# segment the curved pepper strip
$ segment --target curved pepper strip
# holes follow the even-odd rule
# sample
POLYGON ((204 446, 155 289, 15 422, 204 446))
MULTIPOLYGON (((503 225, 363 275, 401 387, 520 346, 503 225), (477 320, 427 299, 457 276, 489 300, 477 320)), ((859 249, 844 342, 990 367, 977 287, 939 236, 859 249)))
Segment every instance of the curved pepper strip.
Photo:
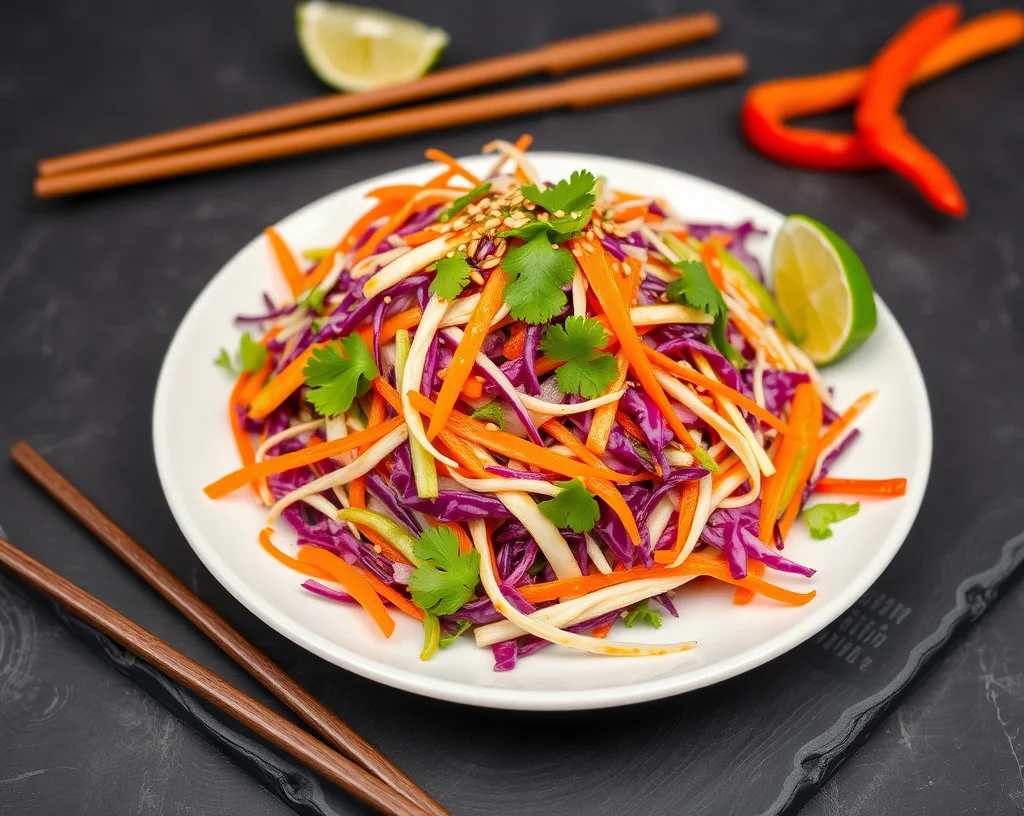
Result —
MULTIPOLYGON (((880 161, 861 137, 854 133, 798 128, 786 124, 787 120, 835 110, 857 103, 868 76, 868 67, 855 67, 815 76, 779 79, 761 83, 751 88, 745 99, 741 116, 744 133, 753 146, 770 157, 785 163, 816 169, 853 170, 879 166, 880 161)), ((1024 14, 1012 8, 984 14, 960 26, 924 57, 912 74, 908 85, 915 86, 930 81, 970 62, 1016 46, 1024 39, 1024 14)))
POLYGON ((855 124, 866 145, 882 164, 894 170, 913 184, 935 208, 951 216, 960 217, 966 214, 966 203, 963 194, 948 168, 909 132, 899 110, 913 72, 927 54, 953 30, 960 18, 960 8, 952 3, 942 3, 921 12, 893 37, 873 60, 855 114, 855 124))

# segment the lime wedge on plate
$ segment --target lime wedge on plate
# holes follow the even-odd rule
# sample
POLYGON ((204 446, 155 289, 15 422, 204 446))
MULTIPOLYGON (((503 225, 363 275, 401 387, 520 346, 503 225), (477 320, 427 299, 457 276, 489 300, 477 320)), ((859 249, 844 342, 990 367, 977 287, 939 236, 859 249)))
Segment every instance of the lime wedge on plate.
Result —
POLYGON ((792 327, 801 347, 817 365, 836 361, 862 344, 875 329, 877 320, 872 284, 862 262, 846 242, 823 224, 802 215, 792 215, 786 219, 775 240, 772 257, 773 280, 777 303, 792 327))
POLYGON ((418 21, 365 7, 329 2, 300 3, 296 8, 297 31, 300 44, 309 65, 325 83, 340 91, 363 92, 411 81, 423 75, 436 63, 449 41, 448 33, 438 28, 430 27, 418 21))

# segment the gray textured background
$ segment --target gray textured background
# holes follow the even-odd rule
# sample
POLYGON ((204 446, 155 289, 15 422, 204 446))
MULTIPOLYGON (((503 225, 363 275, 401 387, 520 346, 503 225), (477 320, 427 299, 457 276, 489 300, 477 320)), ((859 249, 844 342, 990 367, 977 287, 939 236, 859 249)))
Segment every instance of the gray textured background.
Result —
MULTIPOLYGON (((212 273, 259 230, 310 200, 360 178, 418 162, 429 143, 455 154, 471 153, 490 138, 529 129, 541 149, 574 149, 655 161, 730 185, 783 211, 810 211, 848 237, 862 255, 921 358, 936 414, 936 464, 919 528, 963 542, 977 536, 980 560, 937 548, 934 558, 944 579, 988 567, 992 548, 1024 527, 1019 475, 1024 458, 1021 241, 1024 54, 1016 53, 958 73, 914 94, 905 109, 914 128, 953 167, 973 208, 966 223, 953 224, 930 212, 902 182, 885 174, 821 175, 775 167, 744 148, 736 126, 741 84, 585 113, 556 112, 511 123, 475 127, 66 202, 35 202, 28 193, 35 158, 310 96, 321 90, 299 58, 291 32, 291 5, 284 2, 53 2, 0 7, 0 162, 0 450, 26 437, 208 600, 299 678, 318 681, 318 690, 371 741, 386 740, 394 759, 435 791, 460 791, 462 812, 504 812, 526 775, 532 800, 549 790, 549 806, 519 804, 518 813, 561 813, 584 800, 594 812, 686 813, 691 807, 666 784, 634 784, 647 767, 639 757, 591 789, 556 795, 576 778, 587 753, 552 762, 525 756, 511 769, 462 741, 471 733, 454 707, 424 701, 419 710, 438 730, 431 742, 403 742, 382 724, 398 698, 356 678, 332 690, 321 666, 259 624, 217 586, 183 543, 158 491, 149 443, 149 412, 161 354, 188 304, 212 273), (421 776, 435 752, 450 758, 433 779, 421 776)), ((287 809, 134 686, 89 652, 0 577, 0 814, 211 813, 285 814, 287 809)), ((1019 649, 1024 590, 1018 585, 950 654, 806 808, 808 814, 1024 813, 1024 660, 1019 649)), ((740 47, 751 54, 753 80, 861 63, 916 9, 917 3, 763 2, 708 2, 723 18, 723 34, 693 52, 740 47)), ((0 468, 0 521, 20 546, 248 691, 252 684, 5 465, 0 468)), ((695 8, 697 4, 649 1, 545 4, 405 3, 381 3, 443 26, 454 35, 447 63, 460 63, 591 30, 695 8)), ((637 756, 657 751, 676 734, 670 724, 633 735, 637 756)), ((596 756, 610 736, 580 717, 596 756)), ((489 718, 512 732, 514 721, 489 718)), ((971 13, 995 5, 966 3, 971 13)), ((628 713, 613 720, 628 729, 628 713)))

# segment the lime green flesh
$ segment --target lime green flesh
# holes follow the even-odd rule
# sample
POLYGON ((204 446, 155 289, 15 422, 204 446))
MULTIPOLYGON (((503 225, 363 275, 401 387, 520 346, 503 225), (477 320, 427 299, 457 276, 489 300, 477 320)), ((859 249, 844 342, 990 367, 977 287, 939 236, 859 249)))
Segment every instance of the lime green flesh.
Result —
POLYGON ((417 21, 369 8, 339 3, 311 2, 298 5, 296 9, 297 32, 301 48, 309 65, 326 84, 340 91, 363 92, 411 81, 422 76, 436 63, 449 41, 448 33, 417 21))
POLYGON ((863 264, 849 245, 829 228, 805 216, 794 215, 788 217, 777 235, 773 249, 772 264, 775 299, 801 347, 815 363, 820 365, 836 361, 860 346, 876 328, 877 319, 872 285, 863 264))

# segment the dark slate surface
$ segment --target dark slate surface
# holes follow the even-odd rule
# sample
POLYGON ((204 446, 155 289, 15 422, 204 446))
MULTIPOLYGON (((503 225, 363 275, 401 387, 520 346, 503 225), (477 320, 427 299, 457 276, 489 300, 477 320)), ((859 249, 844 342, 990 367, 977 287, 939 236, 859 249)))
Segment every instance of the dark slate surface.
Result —
MULTIPOLYGON (((173 4, 57 1, 0 8, 0 148, 4 169, 0 211, 0 449, 26 437, 237 626, 457 813, 741 814, 795 810, 875 725, 879 730, 804 809, 811 814, 1015 813, 1024 810, 1024 668, 1019 649, 1023 590, 1009 581, 1007 598, 965 635, 966 625, 991 603, 1019 548, 1002 546, 1024 528, 1019 474, 1024 457, 1021 235, 1024 116, 1019 86, 1024 56, 1015 53, 960 72, 914 94, 906 108, 909 120, 961 179, 973 211, 965 223, 950 223, 929 212, 901 182, 883 174, 830 176, 780 169, 746 150, 736 131, 740 85, 577 114, 558 112, 505 125, 483 126, 66 202, 35 203, 28 194, 34 158, 317 94, 292 42, 290 3, 184 1, 173 4), (150 451, 150 407, 160 360, 178 320, 210 275, 256 232, 307 201, 368 175, 417 162, 432 142, 457 155, 528 128, 542 149, 579 149, 648 160, 707 176, 785 211, 809 211, 852 240, 917 351, 932 395, 937 444, 932 479, 920 518, 903 550, 863 603, 818 640, 742 678, 677 699, 600 714, 531 716, 469 710, 378 687, 310 657, 257 622, 211 579, 179 535, 161 496, 150 451), (935 667, 912 696, 891 697, 915 669, 935 667)), ((75 637, 47 610, 0 577, 0 814, 289 813, 281 802, 75 637)), ((255 685, 6 465, 0 468, 0 522, 18 545, 257 697, 255 685)), ((713 2, 726 26, 715 48, 744 48, 758 78, 860 63, 914 10, 916 3, 767 3, 713 2)), ((682 2, 482 4, 407 1, 385 4, 442 25, 453 33, 450 64, 683 9, 682 2)), ((352 803, 327 790, 337 813, 360 813, 352 803)), ((992 6, 968 2, 971 14, 992 6)))

